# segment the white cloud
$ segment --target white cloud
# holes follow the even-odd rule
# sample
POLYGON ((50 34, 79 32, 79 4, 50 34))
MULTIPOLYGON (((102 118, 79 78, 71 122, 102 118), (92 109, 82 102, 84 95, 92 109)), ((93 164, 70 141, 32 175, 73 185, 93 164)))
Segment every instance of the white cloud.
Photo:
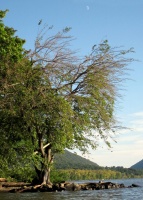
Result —
POLYGON ((131 114, 131 116, 138 117, 143 117, 143 111, 139 112, 138 112, 131 114))

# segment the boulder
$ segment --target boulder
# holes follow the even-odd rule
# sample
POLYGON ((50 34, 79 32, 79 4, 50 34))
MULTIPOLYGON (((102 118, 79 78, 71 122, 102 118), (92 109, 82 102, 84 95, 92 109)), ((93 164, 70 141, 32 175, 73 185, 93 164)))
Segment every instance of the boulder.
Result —
POLYGON ((132 187, 141 187, 141 186, 136 184, 132 184, 132 187))
POLYGON ((65 185, 64 184, 65 190, 72 191, 77 191, 81 190, 81 185, 80 184, 72 183, 67 183, 65 185))

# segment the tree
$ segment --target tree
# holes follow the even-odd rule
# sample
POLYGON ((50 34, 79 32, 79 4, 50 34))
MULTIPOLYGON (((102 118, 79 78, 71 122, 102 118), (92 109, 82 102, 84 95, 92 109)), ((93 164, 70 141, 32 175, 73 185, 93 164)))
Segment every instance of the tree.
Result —
POLYGON ((24 52, 23 45, 25 41, 16 36, 14 36, 15 32, 15 30, 4 25, 3 20, 6 14, 7 10, 5 11, 0 11, 0 167, 3 174, 3 171, 7 171, 8 169, 7 163, 13 160, 12 157, 14 157, 14 153, 10 147, 13 142, 12 140, 8 140, 9 136, 9 135, 13 133, 12 130, 8 129, 8 125, 7 121, 12 122, 11 114, 12 99, 12 95, 10 91, 12 87, 16 84, 14 78, 16 71, 12 71, 14 70, 13 66, 17 63, 23 58, 24 52), (7 128, 7 132, 3 131, 7 128))
MULTIPOLYGON (((42 126, 39 130, 41 137, 41 152, 44 150, 43 155, 48 158, 48 162, 49 166, 51 162, 51 156, 49 156, 51 150, 54 152, 68 148, 77 148, 84 152, 87 151, 88 147, 96 148, 98 144, 97 133, 105 142, 110 147, 108 140, 110 136, 109 132, 115 132, 114 106, 118 93, 117 94, 118 85, 123 79, 123 74, 126 68, 126 65, 132 60, 123 56, 133 50, 125 51, 112 48, 108 45, 108 41, 104 41, 97 46, 93 46, 91 54, 82 59, 78 59, 75 55, 68 47, 68 45, 73 38, 69 36, 66 36, 67 29, 45 39, 42 31, 35 40, 35 50, 29 54, 34 67, 40 64, 44 78, 49 81, 50 87, 54 94, 52 98, 56 101, 52 103, 52 108, 50 104, 49 112, 52 110, 52 114, 51 113, 50 118, 48 113, 44 115, 47 118, 45 122, 45 131, 42 126), (59 103, 57 108, 57 102, 59 103), (46 148, 44 149, 44 143, 46 148)), ((47 183, 47 177, 43 181, 47 183)), ((45 170, 49 169, 49 167, 45 170)))
MULTIPOLYGON (((18 160, 31 158, 30 164, 33 163, 40 184, 50 184, 50 170, 53 160, 53 153, 62 151, 66 148, 77 148, 84 152, 88 150, 89 146, 96 149, 98 142, 98 137, 102 138, 109 147, 111 145, 108 141, 110 133, 115 131, 114 105, 118 94, 118 84, 123 80, 122 76, 126 70, 126 66, 132 59, 125 58, 125 54, 131 51, 123 51, 119 49, 112 48, 108 45, 108 41, 104 41, 97 46, 94 45, 89 55, 81 59, 77 57, 75 52, 71 51, 69 47, 72 37, 67 36, 68 27, 62 31, 45 39, 46 30, 41 31, 37 37, 35 43, 35 49, 26 54, 20 45, 18 49, 19 55, 18 59, 11 60, 11 54, 7 52, 8 58, 8 62, 0 63, 2 68, 8 66, 8 70, 5 70, 5 78, 2 74, 2 88, 0 96, 1 124, 1 131, 2 142, 6 146, 0 148, 9 150, 9 160, 13 157, 18 160)), ((9 37, 17 44, 16 37, 9 33, 9 37)), ((4 157, 4 152, 0 155, 4 157)), ((10 47, 8 42, 6 46, 10 47)))

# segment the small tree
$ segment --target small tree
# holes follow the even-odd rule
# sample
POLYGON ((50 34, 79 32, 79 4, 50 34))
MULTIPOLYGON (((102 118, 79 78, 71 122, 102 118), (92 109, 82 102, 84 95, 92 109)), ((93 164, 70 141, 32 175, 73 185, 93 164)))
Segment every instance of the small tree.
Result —
MULTIPOLYGON (((77 148, 84 152, 91 146, 95 150, 98 144, 98 135, 103 139, 108 146, 110 146, 108 139, 110 136, 109 132, 115 131, 114 106, 118 93, 118 84, 123 80, 122 76, 126 70, 126 66, 132 59, 125 58, 125 54, 129 52, 109 47, 107 40, 97 46, 93 46, 90 54, 82 59, 79 59, 74 52, 70 50, 69 45, 73 37, 66 36, 68 28, 45 39, 45 28, 37 37, 35 43, 35 49, 26 55, 21 52, 22 60, 11 65, 9 62, 4 64, 10 70, 5 70, 6 75, 6 79, 1 76, 5 83, 0 95, 1 99, 1 132, 2 142, 7 146, 3 148, 9 148, 11 153, 10 158, 14 155, 19 160, 25 158, 30 158, 37 174, 39 183, 44 184, 50 184, 50 168, 53 161, 53 153, 62 151, 66 148, 77 148)), ((16 37, 11 36, 13 40, 16 37)), ((4 156, 4 152, 0 154, 4 156)))

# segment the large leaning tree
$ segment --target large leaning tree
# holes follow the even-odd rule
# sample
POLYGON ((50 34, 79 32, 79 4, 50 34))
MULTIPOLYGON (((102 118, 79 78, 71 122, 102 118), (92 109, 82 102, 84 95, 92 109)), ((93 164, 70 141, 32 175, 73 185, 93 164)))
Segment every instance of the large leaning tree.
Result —
MULTIPOLYGON (((1 125, 0 132, 0 159, 12 167, 12 163, 17 159, 17 162, 29 158, 29 162, 34 166, 40 184, 50 184, 50 170, 53 160, 54 153, 61 152, 66 148, 72 149, 77 148, 83 152, 87 151, 89 147, 96 149, 98 142, 98 137, 102 138, 109 147, 110 145, 108 139, 111 137, 110 133, 115 131, 116 123, 114 115, 114 106, 119 94, 120 84, 122 82, 126 68, 131 59, 124 56, 131 51, 124 51, 118 48, 111 48, 106 40, 100 44, 93 46, 90 54, 80 59, 70 48, 72 37, 67 36, 68 27, 54 35, 46 36, 49 32, 44 28, 38 35, 35 41, 35 48, 29 52, 24 51, 22 48, 23 41, 14 35, 13 29, 5 27, 1 19, 0 29, 7 37, 4 36, 6 42, 0 55, 3 59, 0 62, 1 73, 0 75, 1 79, 0 100, 0 121, 1 125), (12 56, 14 56, 15 48, 19 51, 15 55, 19 57, 13 61, 12 56), (12 54, 8 51, 13 40, 13 46, 12 54), (6 51, 6 58, 3 53, 6 51)), ((1 11, 0 18, 4 17, 5 12, 1 11)), ((5 41, 0 37, 0 46, 5 41)))

